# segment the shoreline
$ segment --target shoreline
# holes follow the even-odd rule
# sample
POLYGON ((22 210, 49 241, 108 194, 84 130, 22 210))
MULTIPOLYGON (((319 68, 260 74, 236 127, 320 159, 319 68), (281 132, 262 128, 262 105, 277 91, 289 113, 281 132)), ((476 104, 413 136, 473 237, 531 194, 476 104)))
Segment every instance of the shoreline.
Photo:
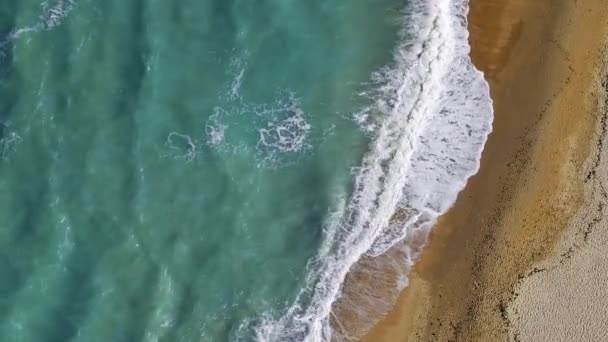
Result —
POLYGON ((494 130, 485 146, 479 173, 472 177, 450 212, 441 218, 421 256, 410 274, 410 284, 400 295, 393 310, 363 338, 364 342, 435 340, 515 341, 550 327, 553 322, 547 317, 544 327, 532 328, 524 325, 533 310, 539 289, 532 279, 545 271, 538 264, 563 257, 563 240, 572 235, 581 235, 569 228, 572 218, 589 203, 585 196, 586 160, 594 154, 599 116, 593 98, 597 100, 599 92, 590 91, 594 84, 608 22, 608 2, 604 0, 580 0, 575 3, 554 3, 549 0, 535 2, 498 0, 484 1, 472 0, 469 16, 469 30, 473 61, 488 79, 495 107, 494 130))

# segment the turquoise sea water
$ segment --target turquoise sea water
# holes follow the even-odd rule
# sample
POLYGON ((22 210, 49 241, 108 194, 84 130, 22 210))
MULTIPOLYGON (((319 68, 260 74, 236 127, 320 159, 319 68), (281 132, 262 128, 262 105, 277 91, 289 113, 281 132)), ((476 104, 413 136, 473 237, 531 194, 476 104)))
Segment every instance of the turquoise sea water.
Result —
POLYGON ((239 338, 246 340, 251 332, 240 325, 263 314, 276 315, 293 301, 303 281, 306 263, 319 247, 323 224, 336 195, 347 193, 351 180, 350 167, 359 163, 368 140, 351 118, 363 101, 357 96, 372 71, 390 62, 399 22, 395 12, 401 1, 188 0, 184 1, 143 0, 73 1, 7 0, 0 3, 0 33, 4 40, 0 65, 0 117, 2 128, 0 175, 0 336, 2 341, 221 341, 239 338))
POLYGON ((486 84, 468 59, 465 0, 181 0, 5 0, 0 3, 0 341, 323 341, 347 339, 348 332, 332 333, 333 306, 339 298, 347 272, 362 257, 378 257, 397 242, 404 244, 403 268, 408 269, 436 217, 447 210, 466 181, 477 170, 480 153, 490 128, 491 108, 486 84))

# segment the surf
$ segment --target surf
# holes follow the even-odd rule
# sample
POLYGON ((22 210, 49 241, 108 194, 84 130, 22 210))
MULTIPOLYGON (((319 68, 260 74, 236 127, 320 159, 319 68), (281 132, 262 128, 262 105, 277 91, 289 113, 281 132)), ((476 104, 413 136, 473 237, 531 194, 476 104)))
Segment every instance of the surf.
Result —
MULTIPOLYGON (((305 285, 292 305, 276 320, 269 313, 254 322, 244 322, 240 329, 251 329, 257 341, 300 341, 315 342, 352 339, 347 332, 336 333, 330 324, 336 302, 342 299, 344 282, 350 270, 363 258, 378 257, 398 243, 404 243, 403 250, 407 265, 413 264, 426 237, 438 218, 450 208, 470 177, 478 171, 482 150, 492 126, 493 111, 488 85, 481 72, 473 66, 469 53, 467 24, 468 0, 414 0, 405 8, 400 42, 394 53, 394 64, 371 75, 373 89, 361 94, 373 102, 356 115, 356 120, 374 137, 360 166, 353 168, 353 189, 326 222, 324 242, 316 257, 309 262, 305 285)), ((407 279, 398 286, 407 286, 407 279)))

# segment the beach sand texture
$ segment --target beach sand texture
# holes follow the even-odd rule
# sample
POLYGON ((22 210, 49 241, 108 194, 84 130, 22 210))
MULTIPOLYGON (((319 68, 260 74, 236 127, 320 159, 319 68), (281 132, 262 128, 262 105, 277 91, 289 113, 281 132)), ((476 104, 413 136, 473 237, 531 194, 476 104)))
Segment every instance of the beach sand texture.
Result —
POLYGON ((553 0, 472 0, 469 18, 473 60, 484 71, 490 83, 495 109, 494 130, 486 144, 479 173, 472 178, 453 208, 441 219, 410 276, 410 284, 401 294, 393 310, 361 340, 366 342, 433 341, 602 341, 608 334, 608 290, 608 258, 604 250, 608 242, 608 225, 604 219, 607 206, 606 186, 608 177, 605 152, 607 72, 605 68, 605 39, 608 26, 608 0, 557 1, 553 0))
POLYGON ((583 176, 585 201, 569 224, 566 231, 553 251, 553 255, 535 265, 529 274, 516 284, 506 315, 512 325, 510 332, 511 341, 606 341, 608 332, 608 255, 605 250, 608 245, 608 223, 606 219, 608 204, 608 150, 605 149, 608 111, 608 68, 605 64, 600 70, 589 99, 589 108, 598 108, 596 143, 592 145, 592 153, 579 176, 583 176))

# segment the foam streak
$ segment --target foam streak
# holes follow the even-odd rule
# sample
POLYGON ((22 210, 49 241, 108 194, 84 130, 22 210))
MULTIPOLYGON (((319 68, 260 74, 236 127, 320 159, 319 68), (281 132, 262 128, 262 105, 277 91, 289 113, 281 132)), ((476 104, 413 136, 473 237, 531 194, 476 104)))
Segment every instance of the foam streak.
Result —
MULTIPOLYGON (((377 73, 372 77, 379 85, 373 96, 375 104, 366 109, 365 118, 379 118, 373 142, 360 167, 355 170, 353 193, 337 219, 333 219, 320 253, 309 265, 307 283, 294 304, 277 320, 267 319, 254 328, 258 341, 327 341, 340 338, 331 331, 329 322, 333 304, 341 295, 341 288, 348 272, 363 256, 379 256, 396 243, 413 234, 427 233, 435 223, 438 216, 446 212, 464 187, 468 178, 477 172, 482 149, 490 131, 493 114, 488 85, 479 71, 474 68, 469 57, 467 22, 468 2, 464 0, 415 0, 407 9, 401 43, 395 53, 395 66, 377 73)), ((413 260, 418 250, 413 248, 407 255, 413 260)))

